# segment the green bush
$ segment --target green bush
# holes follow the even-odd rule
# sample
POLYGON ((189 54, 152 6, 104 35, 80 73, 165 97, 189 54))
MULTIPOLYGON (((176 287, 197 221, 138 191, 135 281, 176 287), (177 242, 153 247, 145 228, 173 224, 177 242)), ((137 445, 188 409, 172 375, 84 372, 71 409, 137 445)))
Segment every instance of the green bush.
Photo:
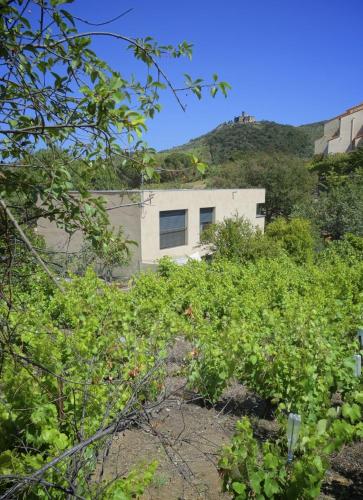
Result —
POLYGON ((201 237, 201 243, 209 245, 211 250, 216 258, 220 258, 242 263, 256 260, 263 257, 270 258, 275 257, 281 253, 279 246, 270 241, 269 242, 259 228, 254 228, 252 224, 242 217, 237 216, 227 219, 220 223, 214 224, 208 227, 203 233, 201 237))
POLYGON ((289 221, 280 217, 275 220, 267 226, 266 231, 267 238, 279 244, 287 253, 291 257, 298 263, 311 262, 314 254, 314 247, 315 243, 310 222, 307 219, 295 218, 289 221))

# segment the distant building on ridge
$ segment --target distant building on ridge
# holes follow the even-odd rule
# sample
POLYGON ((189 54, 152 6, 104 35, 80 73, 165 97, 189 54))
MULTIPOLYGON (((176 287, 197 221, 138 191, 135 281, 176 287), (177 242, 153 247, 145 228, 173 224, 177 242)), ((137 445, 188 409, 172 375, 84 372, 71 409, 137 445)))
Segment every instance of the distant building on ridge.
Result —
POLYGON ((234 117, 234 123, 246 124, 247 123, 252 123, 256 122, 256 118, 253 116, 248 114, 244 111, 242 111, 241 115, 234 117))

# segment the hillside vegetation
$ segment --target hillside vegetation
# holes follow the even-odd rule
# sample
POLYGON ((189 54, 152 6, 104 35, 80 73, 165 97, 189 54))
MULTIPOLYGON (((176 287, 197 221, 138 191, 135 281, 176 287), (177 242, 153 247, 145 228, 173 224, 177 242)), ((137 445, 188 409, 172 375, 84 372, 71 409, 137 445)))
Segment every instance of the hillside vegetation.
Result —
POLYGON ((194 139, 182 146, 163 152, 169 154, 176 151, 197 154, 205 161, 216 164, 254 153, 281 153, 302 158, 309 158, 313 155, 315 139, 321 136, 323 131, 323 121, 298 127, 265 121, 248 124, 223 125, 202 136, 194 139))

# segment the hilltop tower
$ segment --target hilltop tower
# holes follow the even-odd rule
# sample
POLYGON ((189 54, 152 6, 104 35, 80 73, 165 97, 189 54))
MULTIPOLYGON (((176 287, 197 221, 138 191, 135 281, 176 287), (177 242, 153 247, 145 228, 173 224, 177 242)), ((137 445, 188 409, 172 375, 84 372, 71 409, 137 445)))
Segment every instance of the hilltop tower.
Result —
POLYGON ((250 115, 244 111, 243 112, 242 110, 241 115, 234 117, 234 123, 247 124, 256 122, 256 118, 254 116, 250 115))

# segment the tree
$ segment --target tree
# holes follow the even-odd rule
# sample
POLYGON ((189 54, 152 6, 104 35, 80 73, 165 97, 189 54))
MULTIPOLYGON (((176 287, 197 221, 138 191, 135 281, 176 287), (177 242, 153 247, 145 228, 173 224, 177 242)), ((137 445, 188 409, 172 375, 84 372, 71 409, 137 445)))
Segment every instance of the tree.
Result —
POLYGON ((349 182, 335 186, 320 195, 318 201, 313 207, 313 216, 322 233, 335 239, 339 239, 343 237, 345 233, 351 233, 359 236, 363 236, 363 221, 362 217, 363 209, 363 182, 349 182))
POLYGON ((312 171, 317 173, 319 181, 319 187, 320 191, 325 191, 332 187, 342 184, 350 180, 361 182, 363 171, 363 147, 360 147, 354 151, 347 153, 341 153, 325 156, 317 156, 312 163, 311 168, 312 171))
POLYGON ((71 266, 75 271, 83 273, 91 266, 104 280, 111 281, 113 276, 113 272, 118 268, 125 266, 130 262, 131 254, 131 246, 137 243, 131 240, 126 240, 122 229, 121 227, 118 231, 110 235, 110 239, 101 246, 95 249, 94 249, 90 243, 85 243, 77 256, 73 260, 71 266))
POLYGON ((289 217, 295 205, 299 203, 310 202, 312 198, 312 194, 316 188, 316 175, 309 170, 306 162, 296 157, 279 154, 259 154, 241 157, 237 160, 222 165, 214 169, 209 185, 220 188, 237 187, 244 188, 261 187, 266 189, 266 217, 267 223, 280 216, 289 217))
POLYGON ((195 167, 195 163, 193 161, 193 156, 189 154, 182 152, 172 152, 172 153, 163 158, 161 164, 161 171, 160 178, 161 182, 176 181, 182 182, 186 182, 198 179, 201 174, 195 167))
MULTIPOLYGON (((104 273, 127 257, 127 243, 121 233, 112 238, 102 198, 92 197, 88 190, 91 181, 105 165, 117 160, 127 171, 133 164, 149 178, 153 175, 155 163, 153 152, 141 140, 147 121, 160 111, 159 97, 162 90, 170 90, 184 111, 178 92, 190 91, 200 98, 203 89, 208 88, 213 98, 217 92, 226 93, 229 86, 215 75, 211 84, 186 76, 186 83, 176 88, 160 66, 162 57, 191 57, 192 45, 184 41, 177 46, 161 45, 151 38, 135 39, 113 31, 81 31, 79 25, 90 22, 72 15, 64 6, 73 0, 0 0, 0 252, 0 443, 1 497, 54 498, 109 498, 107 489, 102 486, 99 495, 87 479, 94 466, 94 446, 100 439, 124 429, 138 414, 145 399, 156 392, 160 370, 157 364, 161 346, 145 335, 142 317, 139 332, 133 313, 128 313, 126 297, 98 280, 90 271, 84 279, 73 278, 70 284, 48 279, 29 257, 34 256, 48 273, 48 268, 39 255, 41 244, 31 233, 31 225, 40 217, 47 217, 71 233, 79 229, 83 231, 106 266, 104 273), (92 49, 92 40, 98 36, 108 37, 124 44, 132 57, 144 63, 144 73, 138 79, 111 69, 92 49), (22 267, 27 280, 14 280, 14 264, 22 267)), ((126 497, 127 486, 116 481, 111 488, 113 497, 126 497)), ((205 166, 196 159, 192 161, 198 169, 205 166)))
POLYGON ((116 155, 127 163, 131 160, 149 175, 153 175, 153 152, 141 140, 146 127, 146 121, 160 111, 159 97, 162 90, 168 90, 174 95, 182 110, 186 109, 179 97, 179 92, 189 90, 200 98, 204 87, 208 88, 213 98, 219 91, 226 94, 229 85, 214 75, 212 84, 205 84, 201 78, 194 80, 187 74, 185 84, 178 90, 169 79, 159 63, 163 57, 179 58, 192 56, 192 45, 184 41, 177 46, 161 45, 151 38, 135 39, 113 31, 97 30, 81 31, 79 26, 89 21, 74 16, 63 7, 74 0, 1 0, 0 5, 0 55, 2 62, 2 72, 0 78, 0 93, 1 181, 0 198, 16 198, 18 206, 25 201, 34 204, 38 200, 38 216, 45 216, 63 226, 70 232, 81 228, 96 245, 102 239, 107 223, 101 200, 91 197, 83 178, 85 169, 92 171, 100 168, 100 158, 105 162, 116 155), (145 75, 137 79, 110 68, 92 49, 92 39, 96 37, 109 37, 123 44, 133 57, 145 64, 145 75), (41 148, 47 148, 53 156, 53 161, 49 162, 34 154, 41 148), (72 179, 80 175, 77 184, 79 198, 69 192, 73 187, 72 179), (79 161, 85 165, 83 170, 78 169, 79 161), (129 153, 137 150, 136 156, 129 153))
POLYGON ((318 157, 313 162, 311 168, 318 176, 318 194, 313 203, 299 202, 294 209, 294 215, 306 217, 318 228, 324 237, 335 239, 340 239, 347 233, 363 236, 363 224, 361 215, 363 210, 363 148, 359 148, 351 153, 331 155, 322 158, 318 157))

